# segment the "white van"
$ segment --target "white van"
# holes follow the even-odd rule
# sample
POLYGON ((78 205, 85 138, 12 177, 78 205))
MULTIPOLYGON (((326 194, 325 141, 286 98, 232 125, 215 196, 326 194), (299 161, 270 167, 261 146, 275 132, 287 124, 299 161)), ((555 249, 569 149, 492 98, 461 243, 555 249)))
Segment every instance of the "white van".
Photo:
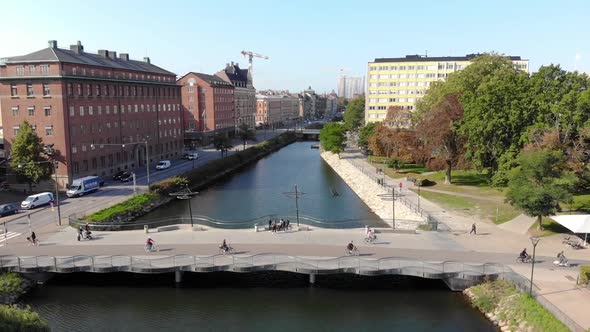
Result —
POLYGON ((156 170, 162 170, 167 169, 171 167, 171 161, 167 160, 161 160, 156 166, 156 170))
POLYGON ((198 159, 198 153, 196 152, 189 152, 185 153, 183 158, 189 160, 194 160, 198 159))
POLYGON ((49 192, 44 192, 42 193, 41 193, 29 196, 23 201, 21 203, 21 208, 24 209, 33 209, 40 206, 46 205, 53 201, 54 201, 54 197, 53 193, 49 192))

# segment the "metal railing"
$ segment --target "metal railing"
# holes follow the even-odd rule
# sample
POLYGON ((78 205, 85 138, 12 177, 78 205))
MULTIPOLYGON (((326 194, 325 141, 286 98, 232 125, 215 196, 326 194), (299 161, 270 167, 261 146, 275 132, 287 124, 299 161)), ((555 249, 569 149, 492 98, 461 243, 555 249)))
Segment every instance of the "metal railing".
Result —
POLYGON ((185 271, 202 272, 221 271, 248 272, 265 270, 270 271, 288 271, 300 273, 354 273, 366 275, 388 274, 416 276, 426 278, 454 278, 473 279, 473 277, 482 277, 497 276, 501 274, 512 273, 511 269, 504 265, 488 263, 484 264, 475 264, 451 261, 435 262, 428 262, 396 257, 388 257, 377 259, 369 259, 356 256, 347 256, 323 259, 317 259, 280 254, 258 254, 249 256, 237 255, 226 255, 198 256, 190 255, 160 256, 151 256, 147 254, 143 256, 128 256, 124 255, 106 256, 88 256, 84 255, 66 256, 6 256, 0 257, 0 271, 29 272, 55 272, 59 273, 78 272, 109 272, 122 271, 142 273, 159 273, 169 271, 185 271))

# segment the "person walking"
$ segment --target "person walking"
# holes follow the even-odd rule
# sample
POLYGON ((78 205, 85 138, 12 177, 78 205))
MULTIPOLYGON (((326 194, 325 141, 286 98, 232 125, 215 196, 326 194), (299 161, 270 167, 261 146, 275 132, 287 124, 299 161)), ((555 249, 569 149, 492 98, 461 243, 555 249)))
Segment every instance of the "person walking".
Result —
POLYGON ((477 235, 476 230, 476 224, 474 223, 473 222, 470 233, 471 234, 477 235))

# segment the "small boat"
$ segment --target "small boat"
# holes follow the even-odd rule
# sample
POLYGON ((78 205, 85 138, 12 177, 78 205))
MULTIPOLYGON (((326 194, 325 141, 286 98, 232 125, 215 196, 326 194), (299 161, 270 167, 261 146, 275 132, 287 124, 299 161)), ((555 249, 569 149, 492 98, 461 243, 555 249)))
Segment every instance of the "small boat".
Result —
POLYGON ((335 196, 340 196, 340 195, 335 189, 331 188, 330 189, 330 190, 332 194, 332 196, 337 197, 335 196))
POLYGON ((319 144, 312 144, 311 147, 311 149, 319 149, 320 148, 319 144))

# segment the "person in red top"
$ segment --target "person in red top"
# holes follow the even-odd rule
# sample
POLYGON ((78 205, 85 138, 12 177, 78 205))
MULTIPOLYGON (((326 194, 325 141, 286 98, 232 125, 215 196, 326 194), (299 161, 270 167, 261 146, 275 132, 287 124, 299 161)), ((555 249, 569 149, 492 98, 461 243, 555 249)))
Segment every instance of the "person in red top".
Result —
POLYGON ((151 251, 154 245, 154 241, 150 238, 152 237, 148 237, 147 241, 146 242, 146 246, 147 250, 150 250, 151 251))

